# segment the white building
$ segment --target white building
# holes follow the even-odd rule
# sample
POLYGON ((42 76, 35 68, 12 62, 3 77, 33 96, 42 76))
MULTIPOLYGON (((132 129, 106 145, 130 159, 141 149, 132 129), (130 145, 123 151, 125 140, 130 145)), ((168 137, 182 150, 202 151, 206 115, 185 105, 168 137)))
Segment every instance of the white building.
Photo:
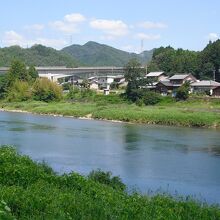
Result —
POLYGON ((110 87, 110 84, 114 82, 114 80, 115 76, 101 76, 97 78, 99 79, 98 80, 99 88, 102 89, 108 89, 109 91, 110 87))

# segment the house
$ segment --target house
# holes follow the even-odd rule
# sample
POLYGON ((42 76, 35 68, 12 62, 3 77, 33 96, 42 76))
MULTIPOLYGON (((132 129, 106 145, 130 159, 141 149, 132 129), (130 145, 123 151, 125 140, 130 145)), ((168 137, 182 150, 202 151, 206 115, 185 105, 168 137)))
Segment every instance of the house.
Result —
POLYGON ((120 87, 127 86, 128 83, 126 81, 124 75, 118 75, 114 77, 114 82, 117 83, 118 86, 120 87))
POLYGON ((176 94, 176 90, 185 83, 187 82, 192 83, 197 81, 197 79, 191 74, 176 74, 169 78, 165 78, 164 80, 159 81, 156 85, 156 91, 160 92, 163 95, 172 94, 172 96, 175 96, 176 94))
POLYGON ((158 82, 163 80, 167 78, 167 77, 164 72, 151 72, 147 74, 146 77, 148 79, 150 80, 148 81, 154 82, 158 82))
POLYGON ((109 89, 110 87, 110 85, 113 81, 114 83, 114 80, 115 76, 101 76, 97 78, 99 79, 98 80, 99 88, 102 89, 109 89))
MULTIPOLYGON (((195 93, 206 93, 208 95, 213 95, 213 90, 217 88, 218 87, 220 87, 220 83, 210 80, 204 80, 202 81, 191 83, 192 92, 195 93)), ((216 92, 219 90, 214 91, 216 92)))
POLYGON ((89 82, 89 88, 94 90, 98 90, 99 88, 98 81, 97 80, 93 80, 89 82))
POLYGON ((160 93, 160 94, 166 96, 164 95, 170 94, 172 93, 173 87, 173 86, 169 80, 168 78, 167 80, 165 80, 161 81, 156 84, 156 91, 160 93))
POLYGON ((192 83, 197 81, 197 79, 191 74, 177 74, 173 75, 173 76, 169 78, 170 82, 173 86, 174 87, 179 87, 185 83, 187 82, 192 83))

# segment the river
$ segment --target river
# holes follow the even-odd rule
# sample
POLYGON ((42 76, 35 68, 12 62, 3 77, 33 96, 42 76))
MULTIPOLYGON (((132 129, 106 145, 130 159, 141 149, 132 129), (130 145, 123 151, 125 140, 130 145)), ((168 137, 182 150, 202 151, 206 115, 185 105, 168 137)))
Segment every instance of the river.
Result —
POLYGON ((81 120, 70 118, 37 115, 18 113, 0 112, 0 144, 14 145, 22 154, 28 155, 36 161, 45 161, 55 170, 60 173, 69 172, 73 170, 82 174, 88 174, 91 170, 99 168, 106 171, 110 171, 115 175, 119 175, 122 179, 130 188, 139 190, 143 193, 156 192, 167 192, 173 194, 194 196, 197 199, 211 203, 220 203, 220 130, 171 127, 161 126, 139 125, 90 120, 81 120))

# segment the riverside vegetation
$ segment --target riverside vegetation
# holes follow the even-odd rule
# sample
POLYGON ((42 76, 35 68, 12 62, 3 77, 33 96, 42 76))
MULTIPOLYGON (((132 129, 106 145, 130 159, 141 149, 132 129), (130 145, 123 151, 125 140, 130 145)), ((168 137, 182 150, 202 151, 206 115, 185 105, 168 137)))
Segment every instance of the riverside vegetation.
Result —
POLYGON ((199 203, 189 198, 173 198, 167 194, 152 196, 142 195, 136 192, 127 192, 125 186, 121 181, 119 177, 112 177, 110 172, 105 173, 99 170, 91 172, 89 176, 82 176, 74 172, 68 174, 58 175, 49 167, 44 163, 37 163, 32 161, 29 157, 20 155, 12 147, 4 146, 0 146, 0 219, 10 220, 15 219, 75 219, 133 219, 151 219, 174 219, 183 220, 187 219, 202 220, 215 220, 220 219, 220 208, 216 205, 208 205, 204 203, 199 203))
POLYGON ((112 120, 122 121, 136 123, 160 124, 164 125, 196 127, 211 127, 220 128, 220 100, 203 97, 193 97, 188 98, 188 92, 185 85, 179 90, 178 100, 171 97, 163 97, 156 93, 143 90, 138 87, 146 82, 138 79, 141 76, 140 65, 136 60, 131 60, 126 67, 127 71, 126 77, 128 82, 127 88, 124 94, 113 94, 106 96, 97 93, 85 87, 80 89, 76 87, 67 87, 70 91, 66 94, 62 94, 62 88, 56 84, 46 79, 38 79, 36 71, 33 66, 26 70, 25 65, 17 60, 13 62, 8 74, 0 78, 0 107, 4 110, 20 110, 34 113, 60 115, 67 116, 112 120))

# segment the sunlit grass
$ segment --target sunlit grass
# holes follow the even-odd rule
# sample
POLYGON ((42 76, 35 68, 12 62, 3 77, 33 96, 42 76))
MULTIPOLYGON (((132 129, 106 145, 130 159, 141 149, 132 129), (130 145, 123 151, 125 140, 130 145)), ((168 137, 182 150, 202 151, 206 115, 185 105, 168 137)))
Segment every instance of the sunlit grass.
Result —
POLYGON ((211 206, 196 202, 189 198, 174 198, 168 195, 158 195, 151 197, 142 195, 138 193, 133 193, 129 194, 121 189, 116 189, 106 184, 97 182, 93 180, 75 173, 61 175, 57 175, 51 168, 44 164, 37 164, 27 157, 17 154, 15 150, 9 147, 0 147, 0 201, 5 201, 0 204, 0 219, 54 219, 92 219, 96 220, 111 219, 131 219, 140 220, 145 219, 150 220, 155 219, 184 220, 188 219, 197 220, 215 220, 220 219, 220 210, 219 206, 211 206))

